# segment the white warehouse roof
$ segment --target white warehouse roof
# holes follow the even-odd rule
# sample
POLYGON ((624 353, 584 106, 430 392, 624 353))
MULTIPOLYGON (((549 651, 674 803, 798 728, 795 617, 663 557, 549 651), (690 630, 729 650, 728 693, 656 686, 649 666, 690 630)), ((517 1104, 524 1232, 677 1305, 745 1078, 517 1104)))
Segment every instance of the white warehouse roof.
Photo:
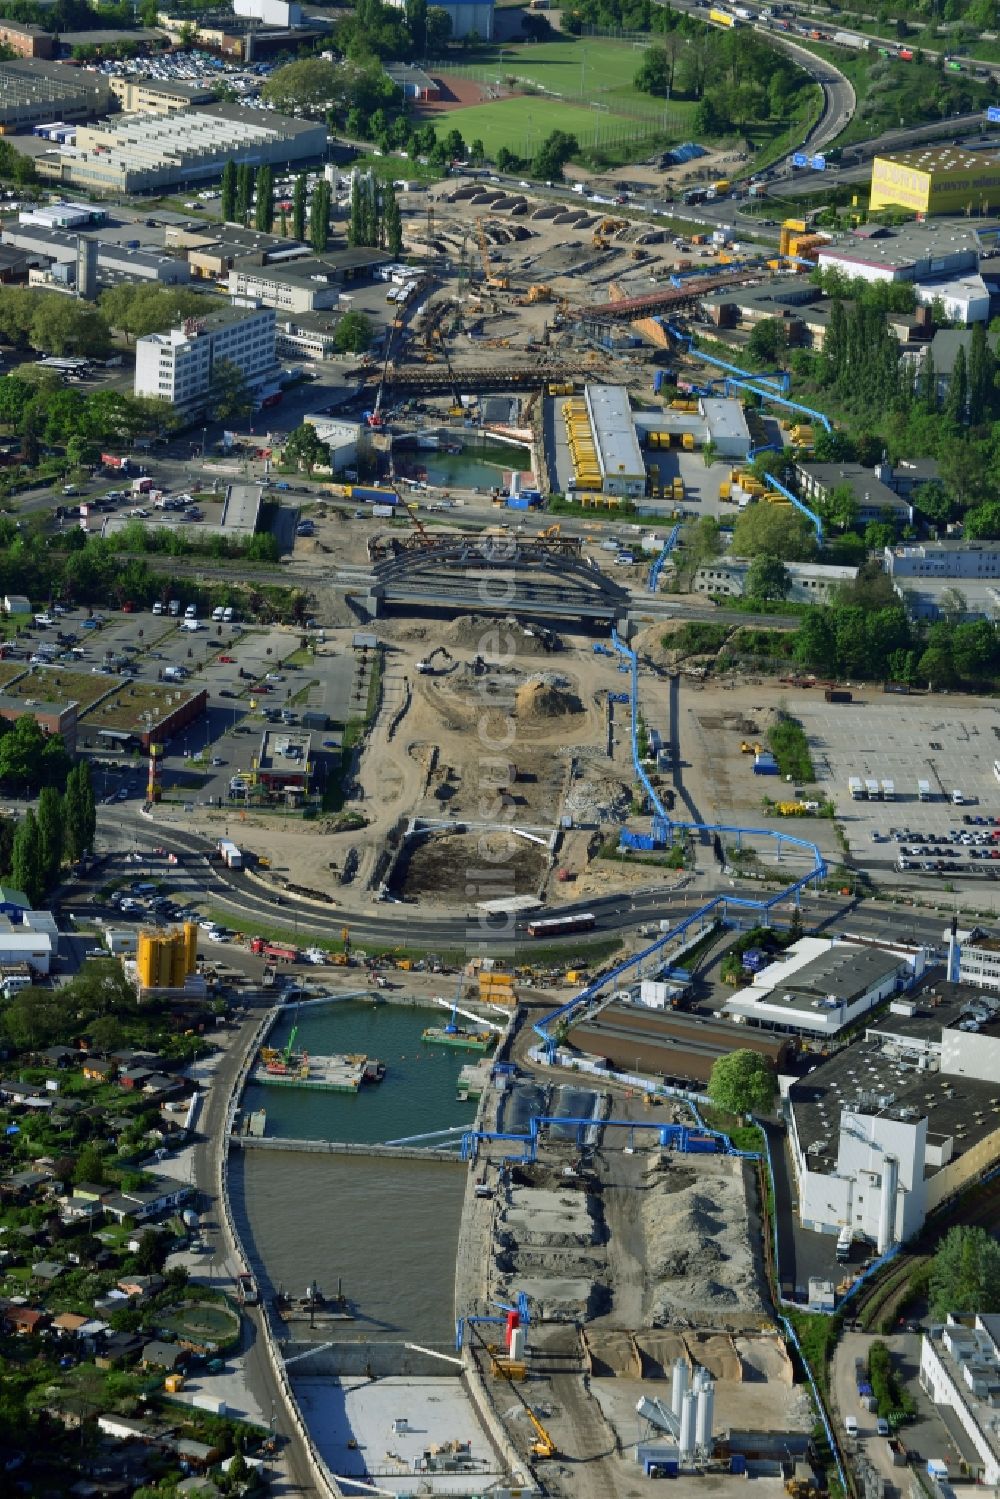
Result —
POLYGON ((621 386, 588 384, 585 389, 585 398, 602 475, 606 477, 645 478, 645 468, 636 433, 627 391, 621 386))

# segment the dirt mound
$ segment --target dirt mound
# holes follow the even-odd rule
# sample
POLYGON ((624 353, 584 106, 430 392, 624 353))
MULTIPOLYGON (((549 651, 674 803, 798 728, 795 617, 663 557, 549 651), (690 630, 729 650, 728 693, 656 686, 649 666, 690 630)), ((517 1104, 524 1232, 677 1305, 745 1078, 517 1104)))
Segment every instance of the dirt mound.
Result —
POLYGON ((514 712, 519 722, 533 722, 578 714, 584 711, 583 705, 577 695, 568 689, 563 680, 543 675, 527 679, 516 691, 514 712))
POLYGON ((458 616, 441 630, 440 638, 445 642, 470 649, 487 657, 506 656, 513 651, 519 654, 540 654, 546 651, 544 637, 512 618, 499 619, 486 615, 468 614, 458 616))

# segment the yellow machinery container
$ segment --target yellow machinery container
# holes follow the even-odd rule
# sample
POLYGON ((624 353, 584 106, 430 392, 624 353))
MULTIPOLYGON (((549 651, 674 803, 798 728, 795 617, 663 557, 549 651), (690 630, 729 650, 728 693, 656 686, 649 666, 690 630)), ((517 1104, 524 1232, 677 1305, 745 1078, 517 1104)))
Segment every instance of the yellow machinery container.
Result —
POLYGON ((175 1394, 181 1391, 184 1386, 184 1376, 179 1373, 171 1373, 166 1376, 164 1383, 164 1388, 167 1393, 175 1394))
POLYGON ((696 400, 681 398, 676 398, 671 401, 670 405, 671 409, 687 412, 698 412, 698 404, 696 400))
POLYGON ((728 481, 722 481, 719 486, 719 497, 720 501, 731 501, 732 495, 732 484, 728 481))
POLYGON ((582 982, 584 976, 582 971, 578 970, 568 970, 564 977, 564 981, 568 984, 577 984, 582 982))
POLYGON ((195 971, 197 959, 197 926, 189 921, 184 926, 165 933, 146 930, 139 933, 137 947, 137 969, 141 989, 159 988, 182 989, 187 977, 195 971))
POLYGON ((672 496, 674 500, 683 499, 685 491, 683 480, 678 476, 674 476, 672 483, 672 496))
POLYGON ((731 187, 731 182, 727 179, 720 179, 713 184, 714 190, 718 193, 724 193, 730 191, 731 187))
POLYGON ((689 452, 694 451, 696 446, 694 434, 690 432, 686 432, 682 434, 682 449, 689 452))

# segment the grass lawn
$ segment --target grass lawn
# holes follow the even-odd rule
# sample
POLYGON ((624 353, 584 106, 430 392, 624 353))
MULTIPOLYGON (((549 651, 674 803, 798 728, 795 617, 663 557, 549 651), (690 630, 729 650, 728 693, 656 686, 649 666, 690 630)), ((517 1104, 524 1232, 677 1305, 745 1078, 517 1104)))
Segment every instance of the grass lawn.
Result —
MULTIPOLYGON (((649 118, 631 119, 610 111, 536 96, 528 96, 495 101, 453 110, 433 117, 441 135, 451 129, 458 129, 467 143, 481 138, 488 156, 493 158, 502 146, 520 156, 531 157, 553 130, 562 130, 576 136, 581 147, 621 145, 628 141, 648 140, 654 129, 659 133, 661 126, 649 118)), ((671 120, 676 116, 675 134, 683 130, 683 106, 671 105, 671 120)))
POLYGON ((477 50, 473 66, 456 69, 462 76, 493 83, 497 78, 515 77, 568 99, 603 98, 609 91, 639 103, 652 113, 662 113, 662 103, 633 89, 632 81, 647 48, 646 44, 616 43, 604 38, 568 38, 540 44, 515 45, 477 50))

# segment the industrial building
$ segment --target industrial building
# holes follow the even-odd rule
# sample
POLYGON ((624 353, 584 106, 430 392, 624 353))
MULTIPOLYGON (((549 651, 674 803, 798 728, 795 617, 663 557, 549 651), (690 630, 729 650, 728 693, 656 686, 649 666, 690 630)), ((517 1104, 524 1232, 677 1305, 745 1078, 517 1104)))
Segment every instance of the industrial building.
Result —
POLYGON ((3 230, 0 240, 3 244, 23 251, 35 259, 37 265, 69 267, 68 285, 74 281, 81 246, 92 247, 98 277, 104 284, 121 280, 157 282, 162 285, 186 285, 191 279, 190 266, 183 260, 163 254, 106 241, 85 239, 74 233, 33 222, 24 223, 23 219, 19 225, 3 230))
POLYGON ((987 213, 1000 201, 1000 159, 995 152, 971 152, 958 145, 928 147, 876 156, 872 164, 870 207, 872 211, 887 207, 901 207, 924 215, 969 213, 979 215, 987 213))
POLYGON ((286 28, 295 28, 302 24, 302 7, 294 0, 232 0, 233 13, 242 18, 255 20, 263 24, 286 28))
POLYGON ((644 1006, 613 1002, 597 1014, 571 1025, 567 1039, 570 1045, 627 1072, 638 1070, 683 1084, 706 1084, 716 1059, 740 1048, 763 1054, 779 1072, 788 1068, 795 1049, 793 1037, 760 1030, 744 1030, 718 1017, 707 1018, 675 1009, 657 1010, 644 1006))
MULTIPOLYGON (((451 39, 461 40, 474 34, 482 41, 492 41, 494 33, 494 0, 441 0, 440 8, 445 11, 452 23, 451 39)), ((387 0, 397 8, 405 8, 405 0, 387 0)))
POLYGON ((949 1312, 946 1323, 933 1325, 922 1336, 919 1376, 920 1385, 935 1406, 944 1407, 957 1422, 966 1439, 961 1448, 970 1481, 985 1486, 1000 1485, 1000 1436, 996 1415, 998 1395, 1000 1391, 1000 1315, 976 1313, 960 1316, 949 1312), (966 1454, 970 1442, 979 1463, 966 1454))
POLYGON ((646 472, 636 433, 627 392, 623 386, 586 385, 583 398, 571 398, 563 407, 577 489, 597 490, 603 494, 625 498, 641 497, 645 494, 646 472))
POLYGON ((214 102, 215 94, 211 87, 181 80, 112 76, 109 80, 112 93, 118 101, 123 112, 130 114, 140 113, 159 115, 214 102))
POLYGON ((297 257, 287 263, 274 261, 253 265, 251 257, 239 260, 229 272, 229 291, 232 296, 252 298, 286 313, 303 313, 338 307, 344 285, 371 281, 374 267, 389 259, 384 252, 362 248, 338 251, 330 255, 297 257))
POLYGON ((922 949, 896 950, 816 937, 803 937, 791 945, 780 958, 764 967, 722 1007, 722 1013, 738 1024, 812 1036, 833 1036, 922 975, 926 958, 922 949))
MULTIPOLYGON (((790 582, 787 598, 794 602, 819 603, 827 602, 838 589, 853 582, 857 578, 858 568, 854 566, 812 563, 784 563, 790 582)), ((749 559, 722 556, 700 565, 695 572, 692 588, 695 592, 733 597, 744 597, 751 564, 749 559)))
POLYGON ((275 342, 275 315, 272 309, 233 307, 209 313, 202 318, 186 320, 183 326, 137 339, 134 395, 162 400, 172 405, 193 408, 203 405, 209 392, 215 363, 223 359, 237 366, 250 388, 259 387, 276 373, 275 342))
POLYGON ((24 698, 0 692, 0 718, 9 724, 22 717, 30 715, 46 735, 60 734, 70 755, 76 752, 79 705, 76 701, 50 700, 46 696, 44 676, 37 672, 33 681, 37 681, 37 691, 30 703, 24 698))
POLYGON ((161 114, 126 115, 78 130, 75 146, 39 155, 35 167, 42 177, 98 192, 120 194, 149 192, 218 179, 227 160, 258 166, 265 164, 277 166, 323 158, 326 153, 326 125, 226 104, 161 114))
POLYGON ((0 63, 0 132, 7 134, 56 120, 83 120, 105 114, 111 106, 112 96, 108 80, 98 73, 44 60, 38 55, 0 63))
POLYGON ((846 1228, 883 1250, 919 1231, 926 1216, 1000 1160, 1000 1117, 995 1113, 996 1063, 992 1053, 982 1067, 977 1058, 996 1021, 975 1019, 986 1009, 968 989, 941 981, 920 994, 893 998, 886 1013, 867 1028, 863 1042, 840 1051, 789 1088, 785 1108, 802 1227, 834 1235, 846 1228))
POLYGON ((39 59, 51 59, 55 56, 56 42, 55 37, 38 26, 4 19, 0 24, 0 44, 8 48, 19 57, 39 59))
POLYGON ((18 223, 51 229, 76 230, 91 229, 107 223, 107 211, 103 207, 87 203, 56 201, 46 204, 41 204, 18 213, 18 223))
POLYGON ((1000 578, 1000 541, 969 541, 960 539, 904 543, 884 549, 883 568, 887 575, 894 578, 973 580, 1000 578))

